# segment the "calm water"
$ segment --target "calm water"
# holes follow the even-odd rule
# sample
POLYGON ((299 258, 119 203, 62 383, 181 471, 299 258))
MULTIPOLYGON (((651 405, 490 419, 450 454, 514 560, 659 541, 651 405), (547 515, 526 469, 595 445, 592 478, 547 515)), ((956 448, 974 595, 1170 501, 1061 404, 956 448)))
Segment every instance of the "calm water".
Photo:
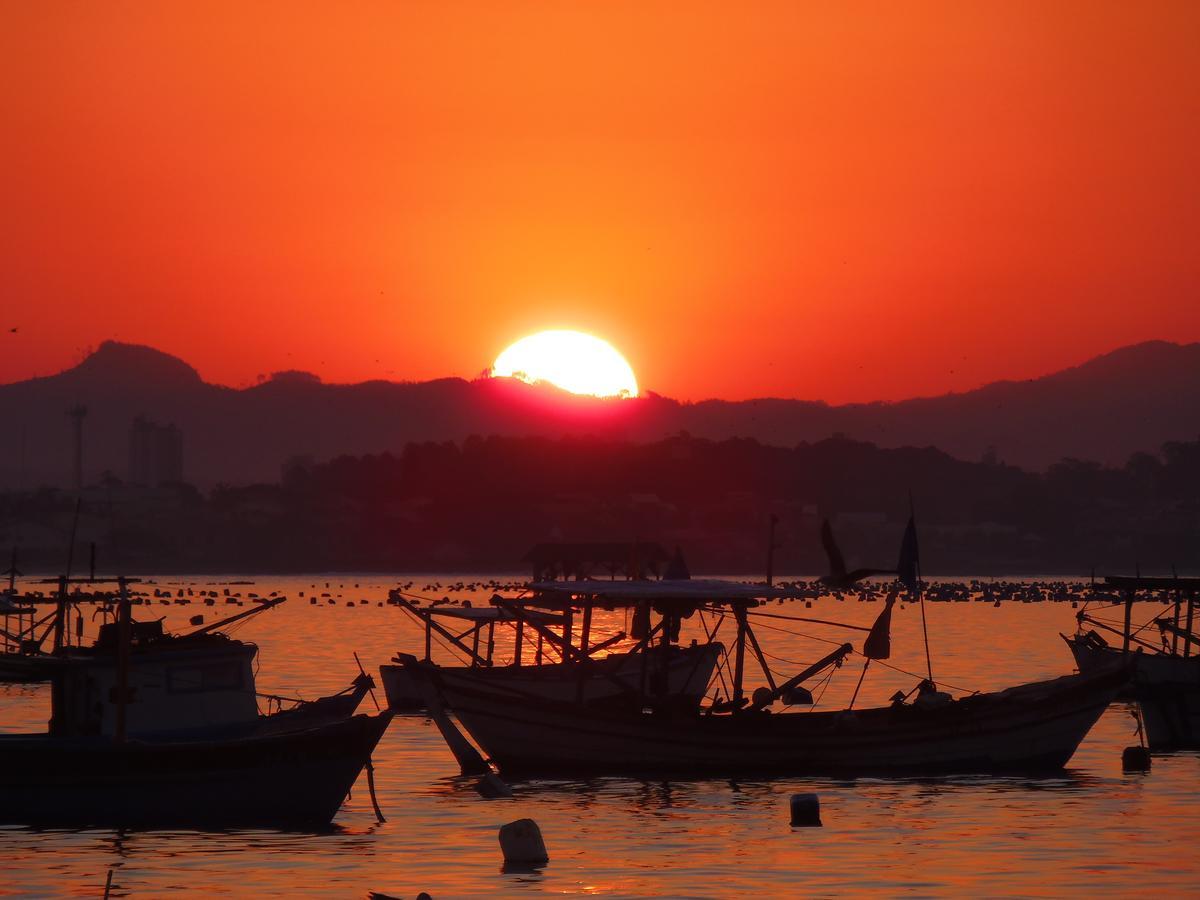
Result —
MULTIPOLYGON (((1058 896, 1070 891, 1126 895, 1141 893, 1194 894, 1200 887, 1200 803, 1197 796, 1200 754, 1157 756, 1150 774, 1124 775, 1120 766, 1120 750, 1134 741, 1132 720, 1124 707, 1113 706, 1088 737, 1063 776, 1044 780, 977 778, 917 781, 788 779, 769 782, 600 780, 519 783, 511 800, 483 800, 462 778, 436 730, 422 717, 396 718, 376 753, 378 795, 388 822, 377 825, 362 781, 328 833, 0 830, 5 863, 0 894, 98 897, 111 866, 116 896, 272 895, 362 897, 372 890, 400 897, 561 894, 696 897, 823 895, 873 891, 920 896, 973 894, 1058 896), (526 815, 540 823, 552 859, 548 866, 533 874, 502 873, 496 831, 500 824, 526 815), (787 797, 798 790, 819 792, 825 828, 792 830, 788 823, 787 797)), ((255 618, 236 634, 260 645, 259 690, 311 697, 343 688, 356 672, 352 650, 373 670, 401 648, 421 651, 419 631, 399 609, 376 605, 394 583, 373 577, 260 578, 230 591, 285 592, 291 601, 255 618), (309 605, 314 590, 331 594, 338 605, 309 605)), ((935 603, 927 608, 937 678, 972 689, 990 689, 1070 672, 1072 659, 1057 634, 1074 629, 1071 604, 935 603)), ((757 631, 776 668, 789 674, 828 651, 816 637, 859 644, 862 636, 814 625, 761 619, 757 631)), ((49 712, 49 688, 0 685, 0 730, 42 729, 49 712)), ((916 606, 896 609, 891 663, 914 672, 924 668, 916 606)), ((870 625, 881 604, 824 599, 807 611, 800 603, 769 610, 870 625)), ((895 689, 915 686, 915 677, 872 666, 858 705, 882 705, 895 689)), ((821 706, 845 705, 861 669, 854 658, 832 680, 821 706)), ((193 605, 153 607, 175 625, 202 611, 212 622, 216 611, 193 605)), ((163 579, 158 587, 215 586, 224 579, 163 579)), ((622 614, 611 614, 600 625, 624 626, 622 614)), ((448 576, 427 576, 416 583, 457 581, 448 576)), ((1138 607, 1143 620, 1156 610, 1138 607)))

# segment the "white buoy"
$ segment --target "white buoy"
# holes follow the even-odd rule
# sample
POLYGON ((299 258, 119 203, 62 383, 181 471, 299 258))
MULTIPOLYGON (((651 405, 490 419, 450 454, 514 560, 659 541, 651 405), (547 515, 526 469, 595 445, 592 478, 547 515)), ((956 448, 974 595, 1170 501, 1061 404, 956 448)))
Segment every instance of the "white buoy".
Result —
POLYGON ((488 799, 509 798, 513 796, 511 788, 499 776, 492 772, 488 772, 475 784, 475 790, 482 796, 488 799))
POLYGON ((499 841, 505 862, 517 864, 543 864, 550 860, 538 825, 532 819, 524 818, 501 826, 499 830, 499 841))
POLYGON ((790 801, 791 825, 795 827, 821 827, 819 795, 813 793, 792 794, 790 801))

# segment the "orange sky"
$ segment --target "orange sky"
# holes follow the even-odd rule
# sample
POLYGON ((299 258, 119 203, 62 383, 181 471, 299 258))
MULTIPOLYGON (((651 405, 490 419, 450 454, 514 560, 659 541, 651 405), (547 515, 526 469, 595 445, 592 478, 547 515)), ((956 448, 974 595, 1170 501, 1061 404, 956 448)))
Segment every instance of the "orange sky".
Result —
POLYGON ((1053 370, 1116 346, 1149 338, 1200 340, 1200 140, 1200 3, 758 3, 736 16, 737 5, 618 3, 434 3, 281 4, 63 3, 40 0, 0 9, 0 172, 0 382, 56 371, 105 337, 150 344, 189 360, 209 380, 241 385, 273 369, 306 368, 331 381, 478 374, 511 339, 547 327, 580 328, 606 337, 627 354, 644 388, 684 399, 777 395, 842 401, 928 394, 1053 370))

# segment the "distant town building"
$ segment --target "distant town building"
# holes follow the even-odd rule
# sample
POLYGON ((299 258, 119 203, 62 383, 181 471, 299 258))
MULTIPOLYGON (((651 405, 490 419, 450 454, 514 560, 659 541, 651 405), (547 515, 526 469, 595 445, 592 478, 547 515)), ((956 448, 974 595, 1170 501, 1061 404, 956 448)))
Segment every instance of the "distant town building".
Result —
POLYGON ((130 429, 129 470, 129 479, 132 484, 154 487, 170 483, 183 482, 183 444, 182 433, 174 424, 160 425, 139 415, 134 419, 130 429))

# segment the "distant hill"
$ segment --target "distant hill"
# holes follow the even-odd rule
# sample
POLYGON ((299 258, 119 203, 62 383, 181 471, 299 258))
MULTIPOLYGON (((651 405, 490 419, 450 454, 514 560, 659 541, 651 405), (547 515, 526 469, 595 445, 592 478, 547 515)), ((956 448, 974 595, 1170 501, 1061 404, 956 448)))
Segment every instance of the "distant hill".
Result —
POLYGON ((70 473, 71 445, 66 409, 80 402, 90 409, 85 424, 85 480, 94 483, 105 470, 127 477, 129 423, 139 414, 183 430, 186 478, 199 485, 277 480, 282 462, 297 455, 322 460, 338 455, 399 451, 407 441, 460 440, 471 434, 548 435, 588 433, 644 442, 684 431, 701 438, 745 437, 784 447, 840 433, 884 447, 934 446, 963 459, 979 459, 992 447, 1001 461, 1038 470, 1066 456, 1119 464, 1135 451, 1155 449, 1167 439, 1194 439, 1200 432, 1200 345, 1155 341, 1119 349, 1073 368, 1024 382, 998 382, 970 392, 896 402, 830 406, 820 402, 780 399, 683 403, 655 395, 622 401, 574 397, 550 388, 511 381, 446 379, 420 383, 371 382, 330 386, 305 372, 283 372, 252 388, 234 389, 205 383, 187 363, 150 348, 108 341, 76 367, 56 375, 0 386, 0 490, 17 487, 24 469, 24 486, 65 483, 70 473))

